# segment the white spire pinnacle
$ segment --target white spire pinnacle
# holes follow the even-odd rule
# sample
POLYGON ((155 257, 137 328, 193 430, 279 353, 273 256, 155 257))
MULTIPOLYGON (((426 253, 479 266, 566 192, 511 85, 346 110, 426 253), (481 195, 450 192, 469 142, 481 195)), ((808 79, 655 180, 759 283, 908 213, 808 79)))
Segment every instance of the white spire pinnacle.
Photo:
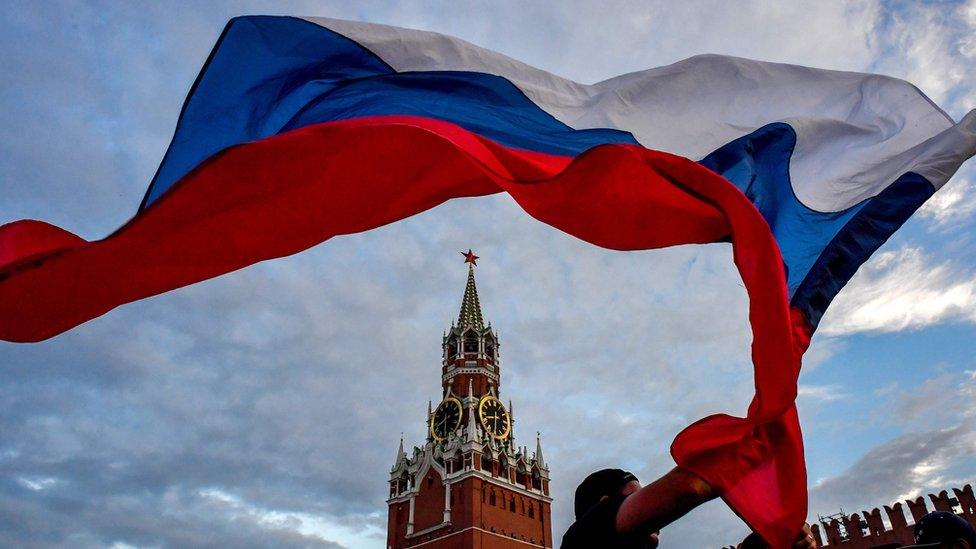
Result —
POLYGON ((469 405, 468 416, 468 420, 466 442, 481 442, 481 438, 475 420, 475 413, 473 405, 469 405))
POLYGON ((406 457, 403 444, 403 432, 401 432, 398 450, 396 459, 394 468, 401 463, 406 457))
POLYGON ((539 468, 546 468, 542 450, 541 443, 541 433, 537 431, 537 445, 535 458, 539 468))
POLYGON ((509 431, 508 438, 514 442, 515 438, 514 430, 515 428, 515 422, 513 409, 513 405, 511 399, 509 399, 509 403, 508 412, 510 425, 509 426, 509 431))

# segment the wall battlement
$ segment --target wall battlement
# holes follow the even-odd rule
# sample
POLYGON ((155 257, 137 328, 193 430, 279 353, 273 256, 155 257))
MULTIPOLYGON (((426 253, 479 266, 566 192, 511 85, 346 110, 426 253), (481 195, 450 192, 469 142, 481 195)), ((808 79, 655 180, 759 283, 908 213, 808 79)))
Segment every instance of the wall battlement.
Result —
POLYGON ((946 511, 958 514, 976 527, 976 496, 970 483, 961 488, 952 488, 952 495, 946 490, 929 495, 933 508, 928 508, 924 497, 919 496, 913 500, 906 500, 911 524, 905 514, 905 508, 901 502, 883 506, 887 524, 883 519, 881 510, 877 508, 859 513, 833 515, 825 518, 818 524, 811 525, 814 535, 821 547, 851 549, 878 549, 888 547, 896 547, 913 543, 914 524, 923 516, 932 511, 946 511))

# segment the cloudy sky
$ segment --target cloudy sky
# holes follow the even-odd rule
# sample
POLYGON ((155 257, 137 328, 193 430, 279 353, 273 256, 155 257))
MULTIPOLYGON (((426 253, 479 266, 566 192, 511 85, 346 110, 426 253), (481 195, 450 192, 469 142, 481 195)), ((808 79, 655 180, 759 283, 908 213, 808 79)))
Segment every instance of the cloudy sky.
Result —
MULTIPOLYGON (((725 244, 628 253, 597 249, 528 218, 505 196, 450 202, 423 215, 365 234, 341 237, 306 252, 121 308, 43 344, 0 344, 0 545, 34 547, 384 547, 386 481, 401 430, 410 444, 423 441, 427 400, 439 398, 439 340, 458 310, 466 271, 457 252, 472 247, 482 258, 476 271, 484 312, 502 335, 503 397, 514 400, 517 437, 530 445, 539 429, 553 473, 555 535, 559 537, 571 518, 571 491, 586 473, 601 466, 623 466, 647 480, 673 466, 667 447, 680 428, 711 412, 743 413, 752 391, 745 295, 725 244)), ((168 143, 184 96, 228 17, 258 13, 316 15, 379 22, 446 32, 585 83, 710 52, 839 69, 879 72, 912 80, 957 119, 976 104, 976 2, 634 2, 492 2, 246 2, 142 3, 3 2, 0 17, 0 223, 37 217, 91 239, 104 237, 133 214, 168 143)), ((865 266, 835 301, 805 359, 799 400, 809 467, 811 515, 853 511, 976 480, 976 171, 972 161, 865 266)), ((721 502, 710 503, 665 530, 664 547, 705 547, 731 543, 747 532, 721 502)))

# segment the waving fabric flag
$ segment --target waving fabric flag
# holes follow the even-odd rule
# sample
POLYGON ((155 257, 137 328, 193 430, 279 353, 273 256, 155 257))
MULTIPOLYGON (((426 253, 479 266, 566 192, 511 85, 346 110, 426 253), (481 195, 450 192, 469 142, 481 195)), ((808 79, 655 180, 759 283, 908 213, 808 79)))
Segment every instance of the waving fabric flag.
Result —
POLYGON ((423 211, 452 198, 507 192, 533 217, 596 245, 623 251, 690 243, 732 241, 735 261, 750 296, 756 395, 745 417, 718 415, 700 420, 679 434, 671 447, 675 461, 716 485, 731 508, 775 547, 786 546, 806 516, 806 483, 802 441, 794 404, 800 359, 826 307, 858 267, 976 151, 976 111, 956 123, 911 84, 893 78, 708 55, 583 86, 457 39, 433 33, 338 20, 242 16, 229 22, 186 99, 172 142, 135 217, 109 237, 91 243, 41 221, 23 220, 0 227, 0 339, 33 342, 54 336, 122 304, 230 272, 260 261, 296 253, 337 235, 365 231, 423 211))

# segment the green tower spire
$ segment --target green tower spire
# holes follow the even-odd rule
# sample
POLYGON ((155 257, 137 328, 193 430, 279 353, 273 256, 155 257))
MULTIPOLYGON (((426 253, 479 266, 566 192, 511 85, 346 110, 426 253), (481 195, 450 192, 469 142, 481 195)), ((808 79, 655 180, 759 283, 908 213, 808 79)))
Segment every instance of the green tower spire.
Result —
POLYGON ((479 330, 484 330, 484 322, 481 310, 475 282, 474 271, 473 269, 479 256, 476 257, 469 248, 467 253, 461 252, 465 257, 465 262, 469 264, 469 269, 467 281, 458 319, 458 326, 463 327, 472 326, 479 330))

